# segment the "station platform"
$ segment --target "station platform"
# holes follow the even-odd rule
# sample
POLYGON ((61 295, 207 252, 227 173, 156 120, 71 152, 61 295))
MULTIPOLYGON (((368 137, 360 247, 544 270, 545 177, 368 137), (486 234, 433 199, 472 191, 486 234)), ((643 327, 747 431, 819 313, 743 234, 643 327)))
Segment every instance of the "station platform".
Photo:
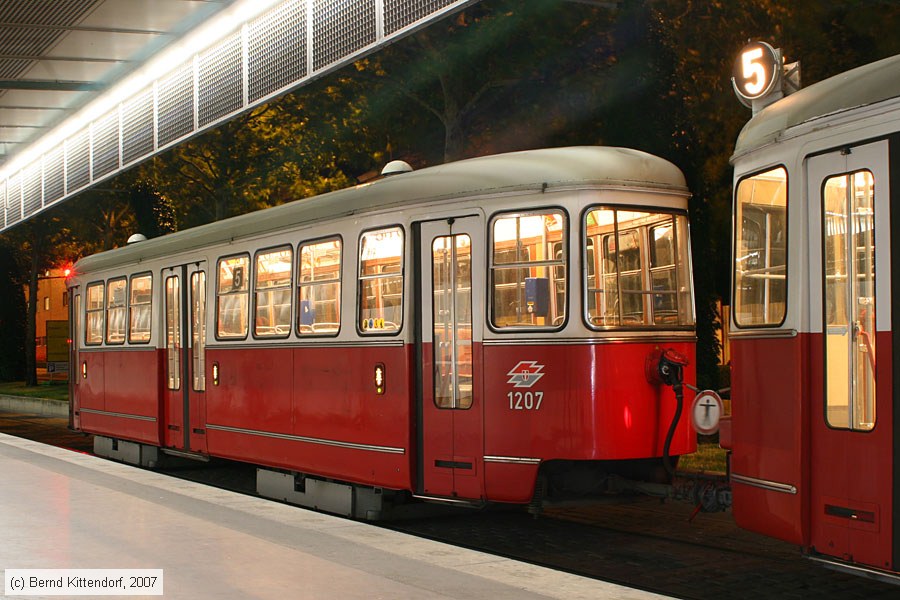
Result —
MULTIPOLYGON (((219 489, 0 433, 0 528, 5 542, 0 546, 0 566, 4 569, 163 569, 165 598, 418 599, 528 599, 532 598, 599 599, 641 599, 661 596, 421 538, 246 495, 219 489)), ((14 597, 12 590, 4 590, 7 597, 14 597)))

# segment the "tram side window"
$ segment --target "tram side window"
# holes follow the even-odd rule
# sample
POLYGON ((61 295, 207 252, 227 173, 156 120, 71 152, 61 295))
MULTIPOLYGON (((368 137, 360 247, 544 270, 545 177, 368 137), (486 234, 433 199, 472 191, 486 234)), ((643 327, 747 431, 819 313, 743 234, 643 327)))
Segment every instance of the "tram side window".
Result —
POLYGON ((151 324, 152 278, 150 274, 131 277, 130 304, 129 343, 145 343, 150 341, 151 324))
POLYGON ((341 264, 342 241, 338 238, 300 245, 298 296, 298 334, 303 335, 337 335, 340 330, 341 264))
POLYGON ((254 278, 255 308, 254 337, 285 337, 289 335, 291 326, 291 288, 292 248, 286 247, 260 253, 256 256, 254 278))
POLYGON ((243 255, 219 259, 217 269, 218 275, 217 298, 217 327, 216 334, 219 339, 245 339, 248 332, 248 310, 249 288, 248 284, 249 256, 243 255))
POLYGON ((586 318, 592 327, 648 326, 691 326, 694 322, 686 219, 683 215, 602 207, 587 211, 585 218, 585 262, 586 318))
POLYGON ((765 326, 777 326, 783 322, 786 314, 787 224, 787 171, 783 168, 777 168, 742 180, 738 185, 736 196, 736 218, 741 227, 736 228, 733 307, 735 323, 742 327, 765 326))
POLYGON ((364 232, 360 241, 359 277, 360 281, 359 308, 360 329, 364 333, 392 333, 400 331, 402 324, 403 276, 403 260, 404 238, 402 229, 398 227, 364 232))
POLYGON ((557 328, 565 321, 566 307, 566 251, 567 243, 566 218, 559 209, 533 213, 502 215, 494 219, 492 226, 493 249, 491 259, 492 310, 491 321, 496 328, 526 327, 531 328, 557 328))
POLYGON ((127 282, 125 278, 108 281, 107 288, 106 342, 109 344, 123 344, 125 340, 126 326, 126 288, 127 282))
POLYGON ((86 292, 86 314, 85 345, 97 345, 101 344, 103 340, 104 322, 104 282, 88 284, 86 292))

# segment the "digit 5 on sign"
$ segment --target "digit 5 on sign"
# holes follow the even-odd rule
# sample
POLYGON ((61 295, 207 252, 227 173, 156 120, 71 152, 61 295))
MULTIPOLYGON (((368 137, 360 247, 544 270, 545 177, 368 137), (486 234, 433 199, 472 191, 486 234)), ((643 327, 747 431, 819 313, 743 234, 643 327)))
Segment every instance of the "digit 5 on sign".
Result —
POLYGON ((744 104, 767 95, 778 85, 781 73, 781 61, 780 52, 765 42, 752 42, 744 47, 733 65, 732 80, 733 86, 739 98, 744 104))

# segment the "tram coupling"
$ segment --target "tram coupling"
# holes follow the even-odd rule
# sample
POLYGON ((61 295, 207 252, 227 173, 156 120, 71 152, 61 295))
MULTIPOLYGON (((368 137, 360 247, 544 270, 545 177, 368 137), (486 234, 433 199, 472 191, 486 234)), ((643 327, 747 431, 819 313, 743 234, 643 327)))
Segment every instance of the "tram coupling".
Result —
POLYGON ((668 484, 646 482, 611 476, 607 483, 609 492, 617 494, 628 493, 635 493, 692 504, 696 508, 691 518, 700 512, 710 513, 721 512, 730 508, 732 503, 732 494, 725 473, 693 472, 677 472, 674 479, 668 484))

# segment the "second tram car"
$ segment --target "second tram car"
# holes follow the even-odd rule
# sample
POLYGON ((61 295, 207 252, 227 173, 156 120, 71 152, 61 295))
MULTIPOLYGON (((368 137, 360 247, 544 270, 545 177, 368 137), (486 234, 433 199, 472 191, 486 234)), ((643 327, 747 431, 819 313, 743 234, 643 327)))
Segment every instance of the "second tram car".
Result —
MULTIPOLYGON (((893 314, 900 314, 900 259, 892 241, 900 226, 900 55, 856 69, 801 90, 760 110, 742 130, 733 156, 735 216, 733 293, 730 332, 732 359, 732 421, 720 439, 729 449, 734 518, 740 526, 801 545, 810 557, 839 568, 900 583, 900 438, 896 433, 900 414, 900 358, 892 326, 893 314)), ((770 71, 760 63, 763 55, 758 44, 743 53, 741 60, 753 90, 765 87, 759 79, 770 71)))
POLYGON ((258 486, 267 495, 358 517, 378 517, 387 498, 402 496, 480 505, 485 502, 527 503, 547 497, 602 492, 608 475, 659 480, 664 449, 675 457, 695 451, 695 434, 685 418, 673 425, 677 405, 671 390, 645 376, 645 364, 664 348, 693 358, 695 340, 685 181, 677 167, 655 156, 620 148, 582 147, 530 151, 473 159, 387 177, 375 182, 146 241, 81 259, 71 282, 73 341, 72 425, 94 435, 97 453, 148 466, 168 456, 221 457, 259 465, 258 486))

